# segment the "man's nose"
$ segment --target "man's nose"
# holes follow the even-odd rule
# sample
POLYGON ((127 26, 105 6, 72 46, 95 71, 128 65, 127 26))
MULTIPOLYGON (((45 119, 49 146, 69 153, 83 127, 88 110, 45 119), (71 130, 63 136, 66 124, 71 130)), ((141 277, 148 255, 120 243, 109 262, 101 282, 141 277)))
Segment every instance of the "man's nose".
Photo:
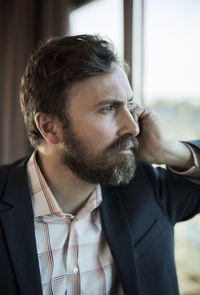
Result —
POLYGON ((131 114, 129 110, 124 110, 124 111, 120 119, 119 125, 120 127, 118 131, 118 136, 121 136, 126 134, 130 134, 136 137, 139 133, 140 131, 138 122, 134 119, 133 115, 131 114))

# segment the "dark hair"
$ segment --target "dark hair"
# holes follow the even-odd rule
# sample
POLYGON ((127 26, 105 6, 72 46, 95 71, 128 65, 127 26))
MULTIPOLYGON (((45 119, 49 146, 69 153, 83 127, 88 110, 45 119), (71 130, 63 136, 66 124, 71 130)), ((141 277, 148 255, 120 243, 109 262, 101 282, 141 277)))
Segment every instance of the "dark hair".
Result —
POLYGON ((73 83, 104 73, 112 72, 112 63, 119 63, 115 52, 111 42, 107 41, 96 35, 77 35, 75 36, 55 37, 48 40, 39 46, 30 57, 24 73, 22 77, 20 96, 20 103, 29 139, 33 147, 37 147, 41 143, 42 137, 36 126, 34 118, 37 112, 42 112, 48 114, 61 120, 66 117, 65 108, 67 101, 67 97, 73 83))

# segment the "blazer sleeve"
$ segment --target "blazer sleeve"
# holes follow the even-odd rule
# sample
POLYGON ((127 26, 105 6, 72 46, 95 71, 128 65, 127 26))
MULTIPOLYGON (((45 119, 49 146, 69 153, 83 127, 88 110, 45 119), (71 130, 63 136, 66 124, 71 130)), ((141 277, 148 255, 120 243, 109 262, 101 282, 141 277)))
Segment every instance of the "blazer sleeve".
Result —
POLYGON ((197 183, 195 184, 200 184, 200 152, 199 143, 198 141, 194 141, 192 142, 185 142, 185 143, 191 151, 193 156, 194 164, 188 170, 182 171, 177 171, 174 169, 168 166, 167 168, 171 171, 179 175, 181 175, 185 177, 192 182, 197 183))
POLYGON ((192 217, 196 214, 200 212, 200 185, 195 184, 188 179, 180 175, 174 173, 160 167, 156 168, 144 163, 146 172, 152 188, 154 192, 154 196, 155 200, 164 213, 170 221, 174 224, 177 222, 186 220, 192 217))

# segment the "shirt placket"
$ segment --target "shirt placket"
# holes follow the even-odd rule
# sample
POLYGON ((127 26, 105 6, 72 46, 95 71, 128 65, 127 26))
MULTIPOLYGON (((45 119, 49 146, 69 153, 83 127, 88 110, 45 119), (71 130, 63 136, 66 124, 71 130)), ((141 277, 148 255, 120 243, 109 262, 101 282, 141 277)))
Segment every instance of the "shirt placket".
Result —
POLYGON ((78 260, 79 252, 78 236, 78 232, 76 227, 77 225, 77 221, 74 217, 74 219, 68 217, 69 227, 69 233, 68 248, 66 260, 66 269, 67 279, 66 284, 67 294, 80 295, 80 272, 78 260))

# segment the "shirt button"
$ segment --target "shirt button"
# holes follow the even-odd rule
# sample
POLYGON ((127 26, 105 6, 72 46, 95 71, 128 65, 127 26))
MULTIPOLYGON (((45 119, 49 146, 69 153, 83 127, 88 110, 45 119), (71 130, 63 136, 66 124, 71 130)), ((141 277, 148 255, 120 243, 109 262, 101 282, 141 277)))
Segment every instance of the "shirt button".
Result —
POLYGON ((76 265, 73 269, 73 271, 76 275, 78 273, 78 269, 76 265))

